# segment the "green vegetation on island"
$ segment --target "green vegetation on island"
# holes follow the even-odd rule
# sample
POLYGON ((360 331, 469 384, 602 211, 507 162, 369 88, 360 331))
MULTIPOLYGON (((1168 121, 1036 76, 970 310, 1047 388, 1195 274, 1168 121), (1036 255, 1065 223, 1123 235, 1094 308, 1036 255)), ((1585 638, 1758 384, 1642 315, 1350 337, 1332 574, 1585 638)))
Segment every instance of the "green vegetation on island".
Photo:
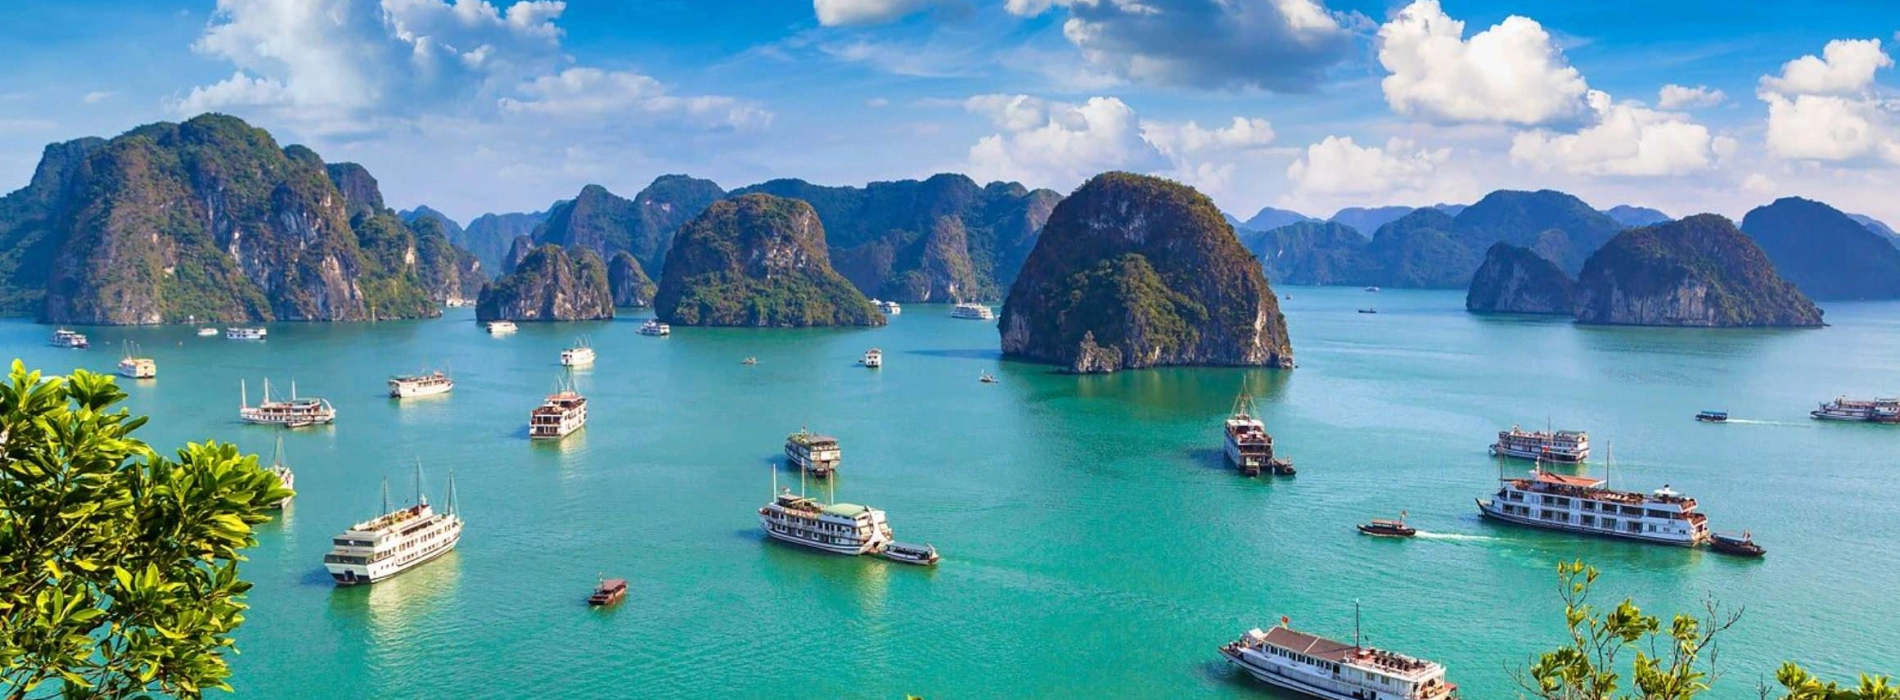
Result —
POLYGON ((764 194, 749 194, 718 202, 681 229, 667 258, 654 305, 658 318, 675 325, 785 327, 885 324, 885 318, 863 295, 830 267, 825 230, 812 206, 803 201, 764 194))
POLYGON ((477 322, 497 320, 541 322, 610 319, 614 314, 614 304, 609 287, 607 266, 595 252, 588 248, 565 249, 557 245, 538 245, 528 252, 512 273, 484 286, 480 291, 476 312, 477 322))
POLYGON ((1591 257, 1578 281, 1577 317, 1580 323, 1720 327, 1822 326, 1822 312, 1801 291, 1781 277, 1765 252, 1723 216, 1703 214, 1621 233, 1591 257))
POLYGON ((1744 217, 1741 228, 1758 244, 1782 275, 1809 296, 1818 299, 1900 299, 1900 249, 1861 222, 1823 203, 1791 196, 1753 210, 1744 217))
POLYGON ((1556 265, 1528 249, 1501 242, 1489 249, 1467 292, 1466 309, 1475 312, 1486 312, 1571 315, 1575 313, 1575 283, 1556 265))

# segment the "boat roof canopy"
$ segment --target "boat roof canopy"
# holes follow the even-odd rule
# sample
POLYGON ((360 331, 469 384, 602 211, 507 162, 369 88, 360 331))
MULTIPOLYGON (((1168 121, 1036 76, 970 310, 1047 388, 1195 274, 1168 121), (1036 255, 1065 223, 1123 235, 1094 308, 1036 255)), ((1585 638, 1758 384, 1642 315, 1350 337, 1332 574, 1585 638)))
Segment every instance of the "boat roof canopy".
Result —
POLYGON ((822 512, 826 514, 835 515, 854 518, 865 513, 869 510, 866 506, 848 503, 835 503, 823 508, 822 512))
POLYGON ((1603 483, 1602 479, 1586 476, 1569 476, 1540 471, 1535 473, 1538 482, 1588 488, 1594 488, 1599 486, 1603 483))

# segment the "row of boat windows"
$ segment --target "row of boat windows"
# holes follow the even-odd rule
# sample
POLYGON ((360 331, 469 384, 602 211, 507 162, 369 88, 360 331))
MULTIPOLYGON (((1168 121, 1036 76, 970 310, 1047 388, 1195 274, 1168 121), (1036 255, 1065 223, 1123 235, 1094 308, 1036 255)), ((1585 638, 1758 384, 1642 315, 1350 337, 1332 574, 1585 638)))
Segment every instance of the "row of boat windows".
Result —
MULTIPOLYGON (((860 532, 862 526, 854 525, 848 526, 820 520, 802 520, 788 521, 789 524, 796 528, 814 530, 835 533, 850 533, 855 534, 860 532)), ((777 519, 784 520, 782 516, 777 519)))
MULTIPOLYGON (((1586 527, 1617 530, 1620 522, 1614 518, 1603 518, 1600 523, 1594 515, 1582 515, 1579 519, 1579 524, 1586 527)), ((1656 524, 1647 524, 1646 531, 1644 522, 1633 522, 1621 523, 1625 531, 1632 533, 1681 531, 1674 528, 1659 529, 1656 524)), ((1567 524, 1571 523, 1570 513, 1561 511, 1540 510, 1536 517, 1544 521, 1567 524)), ((1523 506, 1507 505, 1502 506, 1503 512, 1508 515, 1515 515, 1523 517, 1531 517, 1531 509, 1523 506)))
POLYGON ((1334 662, 1324 661, 1302 654, 1270 645, 1262 645, 1261 648, 1268 653, 1274 655, 1289 659, 1299 664, 1313 666, 1323 669, 1330 673, 1338 674, 1340 670, 1340 665, 1334 662))
MULTIPOLYGON (((1603 513, 1619 513, 1627 516, 1642 517, 1646 515, 1653 518, 1681 520, 1686 518, 1681 511, 1661 510, 1627 506, 1621 506, 1589 500, 1578 499, 1581 504, 1581 508, 1586 511, 1598 510, 1600 505, 1603 513)), ((1557 496, 1543 495, 1538 497, 1538 502, 1546 505, 1568 508, 1572 506, 1573 498, 1557 496)), ((1507 500, 1524 501, 1523 494, 1515 491, 1506 493, 1507 500)))

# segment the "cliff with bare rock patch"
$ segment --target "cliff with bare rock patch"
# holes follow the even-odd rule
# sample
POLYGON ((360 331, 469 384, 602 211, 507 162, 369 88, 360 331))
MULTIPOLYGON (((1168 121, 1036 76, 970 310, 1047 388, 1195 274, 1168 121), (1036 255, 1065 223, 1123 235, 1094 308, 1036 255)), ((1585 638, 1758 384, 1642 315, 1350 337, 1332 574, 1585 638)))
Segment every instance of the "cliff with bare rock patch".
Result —
POLYGON ((1575 308, 1575 286, 1571 279, 1554 263, 1526 248, 1500 242, 1491 246, 1468 288, 1466 305, 1467 311, 1480 312, 1573 315, 1575 308))
POLYGON ((570 251, 555 245, 541 245, 528 252, 514 272, 484 287, 479 296, 476 312, 477 322, 497 320, 546 322, 609 319, 614 316, 614 306, 609 287, 606 265, 592 249, 580 248, 570 251))
POLYGON ((885 317, 855 288, 831 268, 824 229, 812 207, 806 202, 763 194, 749 194, 716 203, 681 229, 667 258, 654 305, 657 317, 674 325, 786 327, 861 325, 884 325, 885 317))
POLYGON ((1578 319, 1582 323, 1605 324, 1714 327, 1797 327, 1822 325, 1822 313, 1808 297, 1780 276, 1767 254, 1723 216, 1704 214, 1620 233, 1587 261, 1579 280, 1578 319))

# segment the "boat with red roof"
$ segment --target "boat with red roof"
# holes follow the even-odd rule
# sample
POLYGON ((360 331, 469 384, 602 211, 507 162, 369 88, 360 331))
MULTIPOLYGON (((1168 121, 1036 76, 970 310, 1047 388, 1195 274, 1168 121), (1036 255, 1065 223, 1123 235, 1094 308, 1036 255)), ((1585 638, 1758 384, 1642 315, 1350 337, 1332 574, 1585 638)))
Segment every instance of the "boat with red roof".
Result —
POLYGON ((1292 629, 1284 616, 1280 625, 1267 630, 1253 629, 1219 649, 1224 658, 1260 681, 1305 697, 1327 700, 1458 700, 1457 685, 1445 681, 1446 669, 1442 664, 1360 644, 1356 629, 1354 643, 1337 641, 1292 629))
POLYGON ((1500 486, 1492 500, 1476 500, 1483 516, 1508 523, 1562 531, 1689 547, 1709 543, 1711 535, 1704 515, 1696 511, 1697 501, 1665 486, 1649 493, 1608 489, 1603 478, 1563 475, 1545 472, 1540 465, 1524 478, 1500 478, 1500 486))
POLYGON ((621 601, 627 593, 628 585, 626 580, 621 578, 601 579, 587 601, 590 606, 599 607, 612 605, 621 601))

